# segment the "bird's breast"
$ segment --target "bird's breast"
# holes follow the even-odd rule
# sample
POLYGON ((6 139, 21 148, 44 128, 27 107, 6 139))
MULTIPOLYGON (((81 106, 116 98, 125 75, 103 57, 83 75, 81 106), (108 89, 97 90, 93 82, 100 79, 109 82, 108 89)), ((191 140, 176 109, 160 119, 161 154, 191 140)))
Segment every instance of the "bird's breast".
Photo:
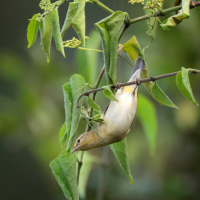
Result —
POLYGON ((117 98, 119 102, 113 101, 112 100, 107 111, 104 117, 104 123, 106 124, 102 124, 102 128, 104 129, 104 133, 107 138, 108 139, 112 140, 112 138, 114 138, 119 141, 125 137, 133 121, 136 112, 137 106, 137 100, 132 93, 133 92, 124 92, 126 93, 119 94, 117 98))

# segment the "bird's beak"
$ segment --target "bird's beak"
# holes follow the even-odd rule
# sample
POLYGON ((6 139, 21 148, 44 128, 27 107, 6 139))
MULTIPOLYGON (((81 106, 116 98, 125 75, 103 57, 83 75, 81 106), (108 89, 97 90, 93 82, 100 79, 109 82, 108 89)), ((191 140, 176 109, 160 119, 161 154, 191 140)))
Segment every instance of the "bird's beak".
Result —
POLYGON ((78 149, 78 147, 74 147, 72 151, 69 153, 72 154, 74 152, 78 149))

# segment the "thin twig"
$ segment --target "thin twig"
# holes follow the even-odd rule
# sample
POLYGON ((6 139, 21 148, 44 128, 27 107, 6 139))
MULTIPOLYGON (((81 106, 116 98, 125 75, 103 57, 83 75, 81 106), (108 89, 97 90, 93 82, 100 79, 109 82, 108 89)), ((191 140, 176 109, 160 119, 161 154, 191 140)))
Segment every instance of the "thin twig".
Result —
MULTIPOLYGON (((170 73, 157 76, 144 79, 141 79, 140 82, 141 83, 147 82, 154 81, 161 79, 170 77, 175 76, 176 76, 178 72, 172 72, 174 73, 170 73)), ((88 91, 85 92, 80 95, 77 100, 77 108, 79 112, 80 113, 81 113, 79 104, 79 100, 84 96, 88 96, 89 94, 94 93, 96 94, 99 90, 100 91, 104 90, 103 86, 102 88, 99 88, 88 91)), ((131 82, 123 83, 115 85, 114 83, 114 85, 110 85, 111 90, 112 89, 120 87, 122 87, 135 84, 137 83, 137 81, 133 81, 131 82)), ((195 69, 191 69, 191 70, 190 72, 190 68, 188 72, 189 74, 191 73, 196 74, 200 74, 200 70, 195 69)), ((90 117, 89 120, 92 120, 90 117)))
MULTIPOLYGON (((83 162, 84 151, 81 151, 80 160, 77 160, 78 164, 77 177, 77 181, 79 184, 79 181, 80 173, 83 162)), ((104 73, 105 66, 103 66, 103 67, 95 84, 93 88, 98 88, 99 85, 104 73)), ((91 128, 88 123, 86 126, 86 128, 85 132, 89 131, 91 128)), ((91 99, 95 100, 96 94, 98 92, 94 92, 93 94, 93 98, 91 99)), ((92 117, 93 113, 93 109, 91 107, 90 115, 88 116, 92 117)))
MULTIPOLYGON (((163 12, 159 11, 155 13, 146 15, 132 19, 130 19, 130 24, 132 24, 143 20, 148 19, 151 17, 161 16, 165 16, 165 14, 179 10, 182 8, 182 5, 178 6, 177 6, 162 10, 162 11, 163 12)), ((190 9, 192 9, 198 6, 200 6, 200 1, 196 2, 192 2, 194 3, 190 5, 190 9)))
MULTIPOLYGON (((155 12, 157 13, 145 15, 131 20, 127 19, 125 20, 124 25, 120 34, 119 39, 120 40, 125 31, 130 25, 143 20, 148 19, 151 17, 160 16, 165 16, 165 14, 175 11, 176 11, 182 8, 182 6, 177 6, 170 8, 161 11, 155 12)), ((79 109, 79 101, 81 97, 88 95, 91 93, 93 93, 93 100, 95 100, 96 94, 99 91, 101 91, 105 88, 98 88, 100 82, 105 70, 105 66, 104 66, 101 71, 96 83, 94 87, 95 89, 85 92, 80 95, 77 100, 77 107, 79 111, 80 112, 81 112, 79 109)), ((175 75, 179 72, 173 72, 175 73, 166 74, 158 76, 140 80, 141 83, 152 81, 154 81, 165 78, 173 76, 177 76, 175 75)), ((78 164, 77 181, 79 182, 80 171, 83 163, 82 163, 84 152, 82 151, 80 156, 80 160, 78 160, 78 164)), ((96 4, 111 13, 113 13, 115 12, 97 0, 91 0, 89 1, 95 4, 96 4)), ((200 1, 196 2, 194 2, 190 5, 190 9, 192 9, 198 6, 200 6, 200 1)), ((119 84, 117 85, 121 87, 125 86, 130 85, 137 83, 135 81, 127 83, 119 84)), ((194 71, 189 71, 189 73, 200 73, 200 70, 196 70, 194 71)), ((89 131, 91 127, 87 124, 86 129, 86 131, 89 131)), ((93 113, 93 109, 92 108, 89 116, 90 116, 91 119, 93 113)), ((111 88, 116 88, 116 85, 111 85, 111 88)), ((63 2, 59 4, 61 4, 66 1, 61 1, 63 2)))

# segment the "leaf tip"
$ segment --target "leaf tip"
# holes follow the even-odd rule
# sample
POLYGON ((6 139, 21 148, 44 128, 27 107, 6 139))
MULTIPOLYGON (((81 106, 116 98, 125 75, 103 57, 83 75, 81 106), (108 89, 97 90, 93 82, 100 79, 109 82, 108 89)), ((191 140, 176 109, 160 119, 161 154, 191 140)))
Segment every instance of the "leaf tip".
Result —
POLYGON ((174 103, 174 107, 171 108, 174 108, 179 110, 179 109, 174 103))
POLYGON ((47 63, 51 62, 50 61, 50 59, 48 55, 47 56, 47 63))
POLYGON ((129 179, 130 183, 133 184, 134 182, 132 177, 130 178, 129 179))

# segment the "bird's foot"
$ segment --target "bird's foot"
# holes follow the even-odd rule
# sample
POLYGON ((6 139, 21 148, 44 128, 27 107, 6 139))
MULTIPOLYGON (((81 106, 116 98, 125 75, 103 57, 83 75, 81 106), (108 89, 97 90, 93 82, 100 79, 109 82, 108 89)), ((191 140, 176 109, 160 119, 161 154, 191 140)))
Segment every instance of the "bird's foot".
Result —
POLYGON ((119 89, 121 88, 120 83, 118 81, 115 85, 116 88, 119 89))
POLYGON ((136 84, 138 87, 141 83, 139 78, 137 78, 136 80, 136 84))

